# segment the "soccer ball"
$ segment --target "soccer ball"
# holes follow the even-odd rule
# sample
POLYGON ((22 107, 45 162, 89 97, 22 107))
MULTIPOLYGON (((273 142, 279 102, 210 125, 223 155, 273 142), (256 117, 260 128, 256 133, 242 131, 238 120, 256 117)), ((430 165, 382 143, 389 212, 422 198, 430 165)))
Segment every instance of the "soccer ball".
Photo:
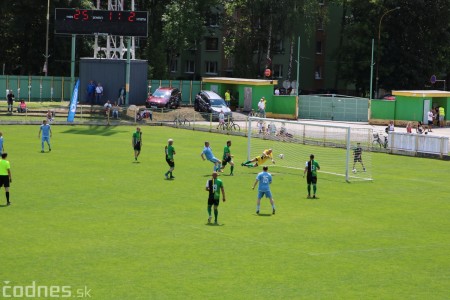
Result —
POLYGON ((284 158, 284 154, 279 154, 279 158, 282 159, 284 158))
POLYGON ((355 173, 358 171, 355 169, 353 169, 352 172, 355 173))

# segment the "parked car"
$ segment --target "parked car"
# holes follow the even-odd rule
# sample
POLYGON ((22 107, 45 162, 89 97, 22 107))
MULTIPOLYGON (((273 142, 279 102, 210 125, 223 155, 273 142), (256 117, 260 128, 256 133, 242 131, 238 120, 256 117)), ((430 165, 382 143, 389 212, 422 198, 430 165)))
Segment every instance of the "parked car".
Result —
POLYGON ((178 88, 164 87, 160 87, 152 94, 150 94, 146 101, 146 107, 171 108, 178 108, 181 103, 181 93, 178 88))
POLYGON ((194 103, 194 107, 195 111, 203 112, 212 113, 214 119, 218 119, 218 115, 222 110, 226 118, 231 117, 232 113, 229 107, 227 107, 225 100, 216 93, 211 91, 204 90, 199 92, 196 96, 194 103))

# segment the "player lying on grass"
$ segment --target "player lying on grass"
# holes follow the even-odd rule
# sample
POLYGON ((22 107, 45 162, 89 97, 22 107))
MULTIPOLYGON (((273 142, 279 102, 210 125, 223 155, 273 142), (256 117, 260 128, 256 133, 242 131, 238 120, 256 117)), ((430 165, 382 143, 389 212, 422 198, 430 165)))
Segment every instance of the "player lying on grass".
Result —
POLYGON ((272 163, 275 164, 275 160, 273 158, 273 154, 272 149, 265 149, 261 155, 256 157, 251 160, 245 162, 241 164, 241 166, 252 167, 256 167, 263 164, 268 160, 271 159, 272 163))

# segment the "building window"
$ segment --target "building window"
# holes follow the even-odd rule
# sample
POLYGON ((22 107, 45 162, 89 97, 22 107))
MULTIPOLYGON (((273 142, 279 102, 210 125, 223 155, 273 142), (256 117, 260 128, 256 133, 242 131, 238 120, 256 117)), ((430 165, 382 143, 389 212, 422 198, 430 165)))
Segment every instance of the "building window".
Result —
POLYGON ((322 31, 324 30, 324 25, 323 27, 324 23, 323 18, 320 17, 317 22, 317 30, 322 31))
POLYGON ((185 73, 189 73, 191 74, 195 72, 195 62, 192 60, 187 60, 185 66, 185 73))
POLYGON ((214 27, 218 27, 219 25, 219 14, 217 13, 210 12, 206 17, 206 26, 214 27))
POLYGON ((171 60, 170 63, 170 72, 174 73, 178 71, 178 60, 171 60))
POLYGON ((316 54, 322 54, 322 41, 317 41, 316 44, 316 54))
POLYGON ((210 74, 217 74, 218 72, 218 65, 217 61, 205 61, 206 69, 205 73, 210 74))
POLYGON ((276 78, 282 78, 283 76, 283 65, 281 64, 275 64, 273 68, 273 77, 276 78))
POLYGON ((318 80, 322 79, 322 68, 319 66, 316 67, 315 75, 315 79, 318 80))
POLYGON ((206 51, 218 51, 218 38, 206 38, 206 51))
POLYGON ((281 39, 277 39, 279 40, 275 40, 274 45, 274 52, 279 53, 280 53, 284 50, 283 47, 283 40, 281 39))

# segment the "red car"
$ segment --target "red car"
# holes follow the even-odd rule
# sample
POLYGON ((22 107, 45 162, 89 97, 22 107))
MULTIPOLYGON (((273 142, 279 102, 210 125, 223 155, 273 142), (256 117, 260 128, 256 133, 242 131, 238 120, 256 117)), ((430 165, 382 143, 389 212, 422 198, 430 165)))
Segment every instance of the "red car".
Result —
POLYGON ((147 107, 170 108, 178 108, 181 103, 181 94, 180 90, 176 88, 166 87, 160 87, 152 94, 147 98, 146 103, 147 107))

